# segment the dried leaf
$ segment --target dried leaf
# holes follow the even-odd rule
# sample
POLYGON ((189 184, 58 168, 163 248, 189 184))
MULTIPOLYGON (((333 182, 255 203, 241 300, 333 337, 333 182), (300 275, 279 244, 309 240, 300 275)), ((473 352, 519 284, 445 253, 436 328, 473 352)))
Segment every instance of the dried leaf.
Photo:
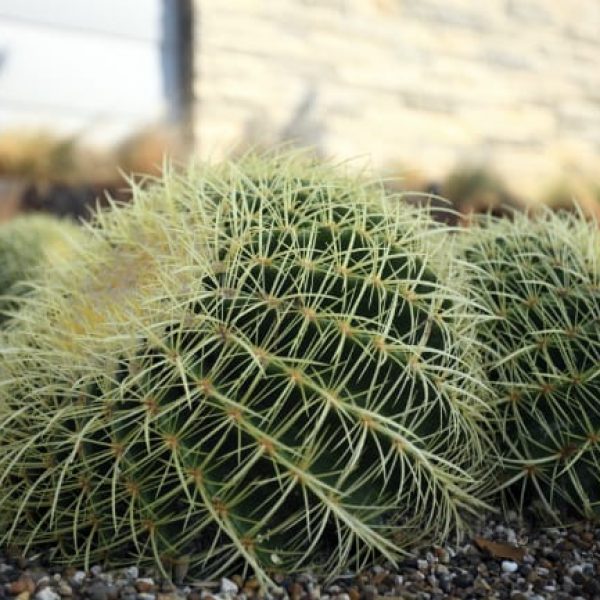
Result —
POLYGON ((521 547, 516 547, 506 543, 494 542, 481 537, 477 537, 473 540, 477 548, 492 555, 495 558, 501 558, 516 561, 522 561, 526 553, 526 549, 521 547))

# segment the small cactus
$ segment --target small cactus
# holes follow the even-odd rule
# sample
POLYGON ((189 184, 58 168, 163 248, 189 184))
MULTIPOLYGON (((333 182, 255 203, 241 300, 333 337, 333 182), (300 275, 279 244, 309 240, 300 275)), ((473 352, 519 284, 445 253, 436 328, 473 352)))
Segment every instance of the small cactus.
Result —
POLYGON ((70 223, 45 216, 22 216, 0 226, 0 323, 7 320, 11 311, 15 310, 19 305, 19 299, 28 291, 28 284, 36 279, 45 268, 64 262, 72 252, 74 244, 81 234, 79 228, 70 223))
POLYGON ((269 162, 262 169, 233 165, 219 172, 227 186, 208 185, 206 177, 167 176, 164 183, 136 193, 134 205, 100 216, 101 225, 66 277, 54 278, 29 307, 7 356, 8 381, 1 392, 6 408, 0 427, 5 442, 0 451, 0 525, 6 542, 26 541, 26 546, 58 545, 64 558, 127 560, 128 553, 165 570, 186 556, 192 573, 219 575, 235 564, 251 568, 262 580, 272 571, 320 566, 331 574, 381 555, 395 561, 407 546, 427 536, 438 538, 463 525, 462 514, 484 506, 474 495, 486 456, 486 442, 480 435, 484 400, 461 294, 451 285, 444 256, 445 240, 424 213, 398 204, 389 209, 383 196, 349 181, 344 194, 340 179, 308 166, 300 178, 280 176, 269 162), (235 193, 248 185, 255 200, 250 205, 235 193))
POLYGON ((486 348, 485 365, 496 395, 497 429, 502 445, 504 486, 520 504, 535 500, 556 517, 567 507, 589 517, 600 516, 600 301, 600 233, 596 224, 585 222, 577 216, 547 212, 534 220, 517 213, 512 221, 483 218, 468 232, 465 255, 477 301, 492 317, 479 325, 479 339, 486 348))

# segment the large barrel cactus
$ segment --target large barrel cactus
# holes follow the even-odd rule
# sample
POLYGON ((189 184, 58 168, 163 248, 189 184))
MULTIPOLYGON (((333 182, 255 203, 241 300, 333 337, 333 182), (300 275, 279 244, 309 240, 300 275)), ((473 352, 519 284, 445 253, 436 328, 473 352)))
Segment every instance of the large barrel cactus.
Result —
POLYGON ((74 224, 51 217, 39 215, 40 216, 22 216, 0 226, 0 323, 5 322, 11 312, 19 306, 21 297, 26 293, 29 284, 49 265, 61 263, 68 259, 77 241, 81 236, 80 230, 74 224))
POLYGON ((484 400, 463 299, 445 258, 445 241, 425 213, 396 203, 390 208, 381 191, 306 165, 301 177, 281 163, 255 161, 252 167, 233 165, 183 178, 173 175, 146 191, 137 190, 134 205, 101 216, 101 226, 66 276, 52 278, 28 308, 5 361, 10 375, 2 392, 6 408, 0 426, 5 442, 0 450, 1 522, 5 540, 33 547, 55 546, 66 560, 137 559, 157 562, 162 569, 185 557, 192 571, 206 576, 244 565, 262 578, 275 570, 319 565, 331 574, 382 555, 394 561, 406 547, 424 538, 440 538, 463 524, 463 515, 482 508, 475 494, 488 449, 480 431, 484 400))
POLYGON ((545 213, 535 220, 517 214, 512 221, 484 218, 467 235, 468 242, 465 256, 470 265, 471 279, 479 304, 493 316, 479 325, 480 340, 487 347, 486 366, 496 397, 497 429, 503 449, 503 485, 521 505, 534 500, 551 514, 558 516, 566 509, 574 509, 587 517, 600 516, 600 236, 597 224, 585 222, 575 215, 545 213))

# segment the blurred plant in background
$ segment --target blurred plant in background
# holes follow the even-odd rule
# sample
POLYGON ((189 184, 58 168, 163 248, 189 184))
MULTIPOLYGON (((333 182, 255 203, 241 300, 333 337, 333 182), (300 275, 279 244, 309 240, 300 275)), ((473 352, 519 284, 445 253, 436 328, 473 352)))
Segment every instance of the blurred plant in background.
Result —
POLYGON ((572 210, 577 206, 581 207, 584 213, 589 216, 594 216, 600 220, 600 181, 594 181, 581 177, 563 177, 549 186, 546 193, 543 197, 543 202, 553 210, 572 210))
MULTIPOLYGON (((156 175, 160 173, 165 155, 184 163, 187 154, 179 136, 172 130, 160 127, 150 127, 138 131, 110 149, 91 146, 76 135, 64 136, 41 130, 15 130, 0 134, 0 222, 19 212, 50 212, 60 217, 87 218, 94 206, 105 204, 107 194, 119 200, 128 200, 124 176, 156 175)), ((507 181, 485 165, 460 164, 441 179, 431 179, 424 172, 403 163, 394 163, 383 172, 388 190, 403 192, 407 200, 414 204, 429 203, 440 220, 468 225, 475 214, 489 212, 499 217, 515 210, 534 211, 541 203, 555 210, 573 210, 578 206, 586 215, 600 217, 600 178, 596 181, 589 177, 566 175, 558 176, 538 198, 528 198, 511 189, 507 181)), ((241 145, 230 152, 234 156, 246 146, 241 145)))
POLYGON ((407 200, 415 204, 427 203, 440 210, 432 212, 441 220, 469 226, 474 215, 488 212, 495 216, 508 216, 515 211, 534 213, 546 205, 554 211, 564 210, 571 211, 581 210, 588 217, 600 218, 600 177, 597 182, 589 178, 566 176, 557 179, 546 188, 546 192, 535 198, 521 196, 510 189, 508 182, 488 167, 481 165, 459 165, 440 180, 428 179, 424 173, 403 164, 397 164, 387 170, 385 182, 388 188, 396 192, 402 192, 407 200))
POLYGON ((71 179, 82 168, 78 163, 82 157, 77 155, 76 145, 78 140, 74 137, 60 137, 45 131, 24 131, 17 130, 4 133, 0 138, 0 177, 18 178, 36 181, 58 179, 71 179))
POLYGON ((463 221, 468 223, 473 214, 487 212, 500 216, 506 215, 509 209, 523 209, 524 205, 522 201, 516 199, 508 190, 504 181, 491 170, 482 166, 464 166, 453 169, 441 185, 441 195, 449 200, 454 208, 463 215, 463 221))
POLYGON ((18 212, 49 212, 61 217, 85 218, 96 205, 105 203, 107 194, 120 200, 127 200, 130 195, 126 192, 123 175, 150 174, 159 174, 165 153, 176 159, 183 155, 177 136, 167 129, 155 127, 139 131, 124 140, 114 148, 109 149, 96 147, 84 142, 78 135, 62 136, 47 131, 35 130, 19 130, 4 132, 0 137, 0 221, 8 219, 18 212))

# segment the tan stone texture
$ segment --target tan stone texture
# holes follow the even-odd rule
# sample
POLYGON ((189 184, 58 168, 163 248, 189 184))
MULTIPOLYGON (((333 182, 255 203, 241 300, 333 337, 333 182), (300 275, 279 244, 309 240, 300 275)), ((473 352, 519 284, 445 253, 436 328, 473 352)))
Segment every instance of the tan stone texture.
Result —
POLYGON ((400 163, 436 179, 460 164, 487 164, 501 173, 513 189, 532 197, 567 170, 585 176, 600 172, 600 1, 591 0, 196 0, 196 142, 201 155, 219 156, 239 144, 267 145, 288 140, 317 146, 323 154, 340 158, 369 157, 376 168, 400 163))

